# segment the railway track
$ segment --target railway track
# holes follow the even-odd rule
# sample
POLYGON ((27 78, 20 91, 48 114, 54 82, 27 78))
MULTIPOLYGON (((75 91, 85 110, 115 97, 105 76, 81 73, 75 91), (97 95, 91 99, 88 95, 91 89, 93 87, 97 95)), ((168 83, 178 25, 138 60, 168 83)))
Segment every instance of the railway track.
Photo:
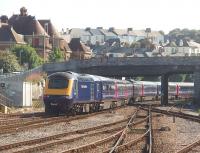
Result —
MULTIPOLYGON (((131 152, 133 149, 139 152, 147 152, 151 153, 153 148, 152 133, 152 118, 158 115, 152 115, 151 112, 155 112, 159 114, 164 114, 189 120, 197 122, 200 122, 200 117, 184 113, 179 111, 175 111, 171 109, 164 110, 157 108, 152 107, 151 110, 146 106, 142 105, 141 110, 139 110, 132 115, 125 119, 112 123, 97 126, 89 128, 72 131, 58 134, 46 137, 8 144, 0 146, 0 152, 13 152, 17 153, 36 152, 61 152, 65 153, 84 152, 90 153, 91 152, 102 152, 106 153, 123 152, 131 152), (143 110, 143 112, 149 112, 146 115, 142 114, 143 115, 137 113, 143 110)), ((200 146, 200 140, 194 142, 183 148, 175 153, 183 153, 191 151, 191 150, 200 146)), ((80 119, 103 113, 103 112, 92 113, 94 114, 81 115, 80 119)), ((68 119, 75 120, 71 118, 80 117, 78 116, 66 118, 68 119)), ((111 110, 105 110, 104 112, 107 112, 111 110)), ((51 125, 51 123, 48 124, 51 125)))
POLYGON ((200 140, 198 140, 190 144, 178 151, 175 153, 187 153, 200 146, 200 140))
MULTIPOLYGON (((142 120, 137 122, 135 121, 137 114, 137 112, 135 112, 132 116, 129 121, 123 129, 111 135, 104 138, 98 140, 94 142, 83 145, 79 147, 70 149, 61 152, 64 153, 81 152, 106 152, 115 151, 119 148, 118 147, 125 148, 127 144, 126 144, 122 147, 121 144, 122 146, 121 142, 126 140, 125 137, 127 134, 130 134, 128 129, 137 125, 144 123, 148 120, 148 116, 143 119, 142 120), (114 147, 113 145, 114 143, 114 147)), ((141 137, 137 135, 137 139, 135 140, 135 144, 136 143, 142 140, 141 139, 145 138, 146 134, 143 134, 145 135, 141 137)), ((140 133, 139 135, 141 135, 140 133)), ((135 136, 135 133, 134 134, 135 136)))
MULTIPOLYGON (((0 146, 0 151, 19 152, 23 152, 23 153, 27 152, 31 152, 38 151, 38 152, 42 150, 48 149, 51 147, 59 145, 65 143, 66 144, 72 143, 78 141, 82 139, 85 139, 93 137, 101 137, 105 135, 111 135, 108 137, 117 137, 120 132, 120 130, 121 132, 125 126, 126 128, 126 123, 130 118, 131 117, 124 119, 116 122, 98 126, 90 128, 80 130, 64 133, 58 134, 53 136, 41 138, 42 139, 36 139, 28 141, 21 142, 0 146), (22 149, 20 149, 21 147, 19 146, 23 146, 22 149)), ((135 126, 144 122, 148 119, 143 117, 145 116, 139 116, 138 120, 136 122, 135 121, 133 126, 135 126)))
MULTIPOLYGON (((195 122, 199 122, 200 124, 200 116, 188 114, 189 113, 185 113, 182 111, 173 111, 171 108, 167 110, 162 109, 158 108, 157 109, 155 105, 153 108, 152 106, 152 112, 160 113, 163 114, 172 116, 181 118, 190 120, 195 122)), ((144 110, 148 110, 148 107, 151 105, 143 104, 137 104, 134 106, 140 107, 144 110)))
POLYGON ((0 119, 4 119, 15 118, 24 118, 35 117, 39 117, 46 116, 44 112, 35 112, 33 113, 26 113, 22 114, 24 113, 20 113, 6 114, 0 114, 0 119))
MULTIPOLYGON (((5 134, 18 132, 27 130, 32 129, 34 129, 46 126, 52 125, 58 123, 64 122, 68 122, 73 120, 77 120, 93 116, 100 114, 101 114, 112 111, 109 109, 108 109, 98 112, 91 113, 83 115, 69 116, 70 117, 66 116, 53 117, 45 118, 38 118, 34 120, 28 121, 23 122, 23 121, 16 124, 17 123, 10 123, 7 125, 1 125, 0 128, 0 134, 5 134)), ((128 106, 121 106, 119 107, 113 108, 113 110, 121 109, 128 106)))
MULTIPOLYGON (((143 151, 147 153, 151 153, 152 151, 152 118, 151 109, 149 108, 147 119, 147 127, 146 132, 142 134, 143 135, 136 139, 132 139, 126 140, 128 142, 125 142, 126 137, 129 137, 127 136, 129 133, 129 129, 132 121, 130 119, 128 124, 127 125, 124 129, 124 130, 121 135, 118 139, 114 146, 103 153, 107 153, 124 152, 128 152, 128 150, 129 150, 138 143, 143 140, 146 140, 146 145, 144 149, 143 147, 143 151)), ((134 152, 136 151, 135 149, 134 152)))

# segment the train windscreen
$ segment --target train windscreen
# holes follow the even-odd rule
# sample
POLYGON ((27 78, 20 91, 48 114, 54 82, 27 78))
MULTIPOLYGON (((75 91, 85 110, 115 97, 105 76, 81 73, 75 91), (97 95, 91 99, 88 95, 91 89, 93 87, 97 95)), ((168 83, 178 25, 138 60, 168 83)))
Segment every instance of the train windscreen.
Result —
POLYGON ((63 77, 59 76, 61 77, 52 78, 49 80, 48 87, 50 89, 63 89, 68 87, 68 80, 64 77, 63 77))

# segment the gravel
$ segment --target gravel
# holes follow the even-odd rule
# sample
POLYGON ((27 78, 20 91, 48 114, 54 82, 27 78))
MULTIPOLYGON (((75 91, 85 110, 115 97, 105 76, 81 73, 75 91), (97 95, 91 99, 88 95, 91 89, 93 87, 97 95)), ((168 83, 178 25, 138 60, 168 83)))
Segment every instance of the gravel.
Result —
POLYGON ((153 122, 153 126, 154 132, 153 131, 154 143, 154 151, 152 152, 159 153, 168 153, 177 152, 177 151, 191 143, 200 139, 200 133, 199 128, 200 130, 200 124, 198 123, 183 119, 179 118, 175 118, 175 123, 173 123, 173 117, 164 115, 166 116, 162 117, 160 117, 154 118, 153 122))
POLYGON ((0 145, 10 144, 13 143, 28 140, 45 137, 61 133, 73 131, 81 129, 88 128, 92 127, 109 123, 112 123, 126 118, 134 112, 135 108, 133 107, 127 107, 125 108, 119 109, 115 111, 113 112, 115 113, 106 113, 93 116, 89 117, 85 119, 77 120, 68 122, 64 122, 56 124, 50 126, 46 126, 41 128, 35 129, 31 129, 26 131, 14 133, 15 134, 8 134, 0 135, 0 145))

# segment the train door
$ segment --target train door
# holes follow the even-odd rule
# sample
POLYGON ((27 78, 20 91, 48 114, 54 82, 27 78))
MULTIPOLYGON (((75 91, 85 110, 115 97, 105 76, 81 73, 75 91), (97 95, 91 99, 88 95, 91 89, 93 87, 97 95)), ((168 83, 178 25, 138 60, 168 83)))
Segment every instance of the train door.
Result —
POLYGON ((92 82, 91 81, 90 88, 90 100, 93 101, 94 101, 95 97, 94 83, 92 82))
POLYGON ((87 101, 91 99, 91 82, 87 82, 79 81, 78 84, 78 97, 79 101, 87 101))
POLYGON ((94 87, 94 93, 95 101, 101 101, 101 83, 99 82, 95 82, 94 87))
POLYGON ((73 99, 78 99, 78 81, 76 80, 74 80, 74 84, 73 93, 73 99))

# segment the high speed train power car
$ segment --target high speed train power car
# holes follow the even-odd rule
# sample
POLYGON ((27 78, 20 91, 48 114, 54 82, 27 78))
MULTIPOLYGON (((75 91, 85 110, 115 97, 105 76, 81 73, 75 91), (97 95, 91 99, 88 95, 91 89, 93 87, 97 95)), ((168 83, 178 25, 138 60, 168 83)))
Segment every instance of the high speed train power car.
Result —
MULTIPOLYGON (((44 95, 45 112, 49 114, 53 113, 57 113, 80 112, 99 111, 97 110, 123 105, 126 103, 132 103, 136 101, 141 101, 147 99, 159 99, 161 92, 161 86, 159 82, 136 81, 118 80, 94 75, 84 74, 80 74, 72 72, 57 72, 48 76, 45 84, 44 95)), ((169 96, 176 98, 183 96, 188 97, 193 94, 193 83, 169 83, 169 96)))
POLYGON ((128 99, 132 97, 133 92, 132 88, 132 83, 125 80, 119 80, 113 79, 97 76, 85 74, 79 74, 71 72, 58 72, 49 76, 45 86, 44 95, 45 112, 48 113, 66 112, 73 111, 79 112, 82 111, 93 111, 98 110, 102 108, 102 103, 104 108, 113 106, 113 104, 118 105, 117 101, 124 103, 128 99))

